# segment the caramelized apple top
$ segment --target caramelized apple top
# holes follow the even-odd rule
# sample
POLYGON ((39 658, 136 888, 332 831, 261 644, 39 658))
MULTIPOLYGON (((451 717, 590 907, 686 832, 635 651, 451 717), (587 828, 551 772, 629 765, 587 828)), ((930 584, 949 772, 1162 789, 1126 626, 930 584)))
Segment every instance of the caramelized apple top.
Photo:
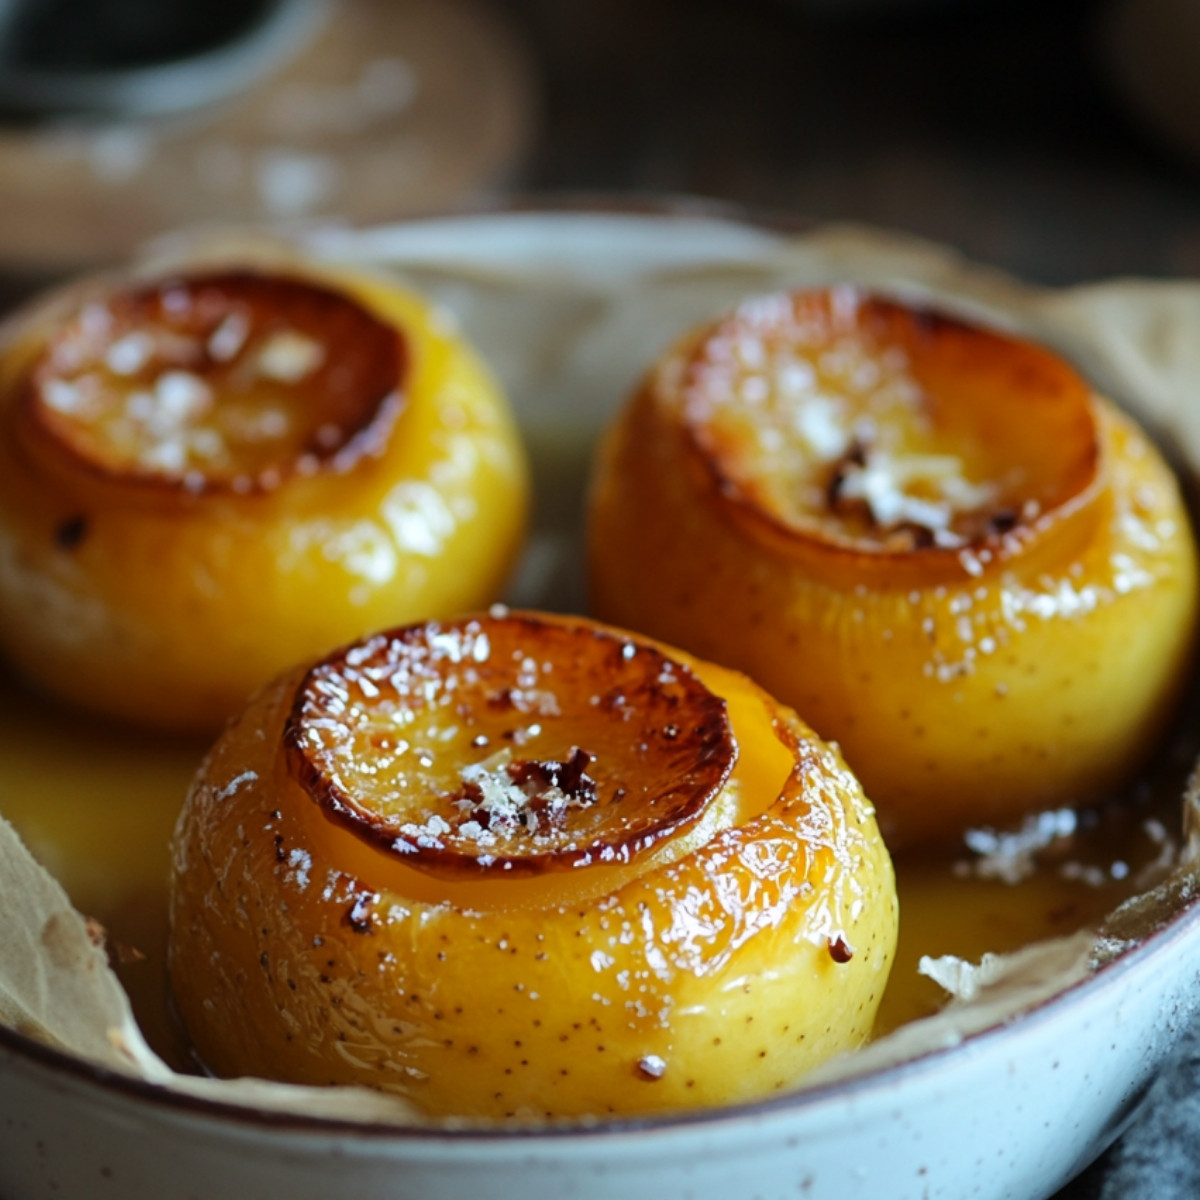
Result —
POLYGON ((34 430, 73 460, 104 476, 181 488, 189 492, 270 490, 291 473, 310 474, 323 467, 343 469, 384 439, 399 409, 406 348, 398 331, 345 294, 299 278, 235 271, 174 277, 93 298, 57 331, 29 372, 24 411, 34 430))
POLYGON ((684 424, 720 494, 778 535, 876 558, 908 554, 951 557, 982 550, 985 559, 1010 552, 1087 495, 1099 470, 1099 437, 1089 387, 1073 369, 1043 348, 842 285, 828 290, 775 295, 747 302, 708 331, 691 349, 681 369, 684 424))
POLYGON ((595 627, 497 611, 494 615, 403 628, 368 638, 312 667, 297 692, 285 734, 290 770, 315 803, 359 836, 423 872, 449 877, 505 872, 522 875, 628 861, 693 824, 725 784, 738 754, 724 701, 706 688, 688 667, 654 646, 595 627))

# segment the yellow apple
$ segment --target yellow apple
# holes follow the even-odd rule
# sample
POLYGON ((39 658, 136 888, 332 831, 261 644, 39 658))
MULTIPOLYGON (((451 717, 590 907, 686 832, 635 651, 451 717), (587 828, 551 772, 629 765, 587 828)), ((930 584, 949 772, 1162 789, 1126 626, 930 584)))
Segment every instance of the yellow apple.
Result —
POLYGON ((257 686, 292 664, 382 625, 473 609, 496 598, 521 543, 527 504, 527 470, 513 423, 498 387, 459 335, 424 300, 381 278, 292 259, 177 268, 166 276, 95 280, 16 319, 0 356, 0 648, 36 687, 74 703, 136 724, 179 730, 215 730, 257 686))
POLYGON ((227 728, 196 779, 175 834, 170 969, 179 1010, 201 1058, 220 1075, 250 1074, 306 1084, 361 1084, 400 1093, 432 1116, 543 1118, 670 1111, 772 1096, 834 1053, 858 1046, 869 1034, 894 950, 897 920, 893 873, 869 804, 839 756, 744 676, 589 621, 499 612, 400 629, 365 639, 270 686, 227 728))
POLYGON ((754 299, 677 345, 651 370, 607 436, 594 477, 589 532, 591 587, 596 615, 744 671, 839 746, 873 802, 891 847, 951 837, 969 826, 1007 823, 1042 807, 1082 804, 1125 784, 1158 745, 1189 671, 1196 623, 1196 554, 1189 521, 1173 474, 1147 437, 1061 358, 1022 339, 847 287, 754 299))

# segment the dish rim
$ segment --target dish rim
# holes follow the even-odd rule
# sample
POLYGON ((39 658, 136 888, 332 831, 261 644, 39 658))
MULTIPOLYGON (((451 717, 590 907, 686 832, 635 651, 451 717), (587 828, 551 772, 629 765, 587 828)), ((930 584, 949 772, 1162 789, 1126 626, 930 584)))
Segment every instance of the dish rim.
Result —
POLYGON ((0 1049, 98 1088, 195 1116, 282 1133, 322 1134, 331 1137, 361 1137, 373 1142, 478 1143, 549 1138, 555 1141, 608 1139, 745 1122, 818 1107, 839 1099, 853 1100, 875 1091, 885 1095, 908 1078, 937 1068, 939 1063, 984 1049, 1007 1035, 1018 1036, 1029 1026, 1057 1019, 1066 1009, 1116 985, 1145 959, 1166 953, 1200 921, 1200 890, 1144 939, 1051 996, 1037 1002, 1015 1017, 1007 1017, 966 1035, 952 1045, 925 1051, 918 1056, 846 1078, 813 1085, 768 1100, 641 1117, 595 1121, 488 1127, 415 1125, 298 1113, 192 1095, 114 1069, 38 1041, 0 1022, 0 1049))

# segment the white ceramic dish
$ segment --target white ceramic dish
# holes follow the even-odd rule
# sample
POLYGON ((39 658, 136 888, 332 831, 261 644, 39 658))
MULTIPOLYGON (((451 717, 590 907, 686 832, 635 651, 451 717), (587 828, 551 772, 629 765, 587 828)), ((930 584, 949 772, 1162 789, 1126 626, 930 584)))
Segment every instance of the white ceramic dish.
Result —
POLYGON ((206 1200, 235 1195, 242 1200, 323 1200, 340 1193, 361 1200, 462 1200, 484 1196, 498 1200, 607 1200, 647 1195, 666 1200, 712 1200, 802 1197, 817 1200, 961 1200, 965 1197, 1028 1200, 1052 1195, 1116 1137, 1196 1003, 1200 973, 1200 920, 1194 905, 1144 946, 1010 1026, 989 1030, 952 1049, 860 1079, 761 1105, 683 1119, 636 1122, 572 1132, 481 1134, 415 1131, 273 1116, 184 1098, 89 1067, 0 1028, 0 1189, 11 1200, 39 1197, 206 1200))
MULTIPOLYGON (((655 1196, 657 1200, 806 1197, 815 1200, 928 1200, 935 1197, 1028 1200, 1049 1196, 1114 1139, 1200 1000, 1200 906, 1186 878, 1165 903, 1154 932, 1015 1019, 987 1019, 969 1036, 943 1029, 921 1056, 766 1103, 678 1118, 519 1133, 419 1130, 268 1112, 190 1096, 89 1064, 0 1026, 0 1195, 7 1200, 163 1200, 376 1198, 546 1200, 655 1196)), ((764 228, 707 214, 490 214, 418 223, 360 235, 330 234, 314 241, 320 251, 401 266, 457 313, 509 384, 545 477, 580 474, 581 456, 632 378, 660 347, 665 330, 683 327, 765 281, 851 277, 921 291, 952 292, 959 304, 1011 325, 1031 324, 1072 349, 1111 391, 1136 389, 1140 348, 1157 340, 1148 325, 1117 355, 1110 338, 1091 339, 1117 294, 1085 290, 1070 303, 961 268, 948 256, 913 244, 833 231, 800 248, 764 228), (479 299, 516 272, 539 281, 547 326, 572 327, 571 378, 548 346, 515 349, 504 321, 473 329, 479 299), (647 304, 670 309, 648 324, 647 304), (638 282, 654 277, 653 295, 638 282)), ((564 605, 578 600, 569 583, 572 505, 547 507, 519 588, 525 600, 554 592, 564 605)), ((1186 414, 1171 422, 1173 361, 1155 362, 1144 391, 1151 415, 1186 433, 1186 414)))

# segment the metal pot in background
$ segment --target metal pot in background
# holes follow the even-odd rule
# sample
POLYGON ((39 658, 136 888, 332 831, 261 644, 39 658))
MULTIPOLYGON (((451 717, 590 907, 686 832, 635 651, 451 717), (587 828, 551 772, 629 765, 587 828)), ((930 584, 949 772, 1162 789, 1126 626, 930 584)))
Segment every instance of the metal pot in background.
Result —
POLYGON ((91 116, 102 118, 166 115, 204 106, 239 92, 295 54, 314 35, 329 6, 326 0, 145 0, 0 0, 0 110, 12 116, 91 116))

